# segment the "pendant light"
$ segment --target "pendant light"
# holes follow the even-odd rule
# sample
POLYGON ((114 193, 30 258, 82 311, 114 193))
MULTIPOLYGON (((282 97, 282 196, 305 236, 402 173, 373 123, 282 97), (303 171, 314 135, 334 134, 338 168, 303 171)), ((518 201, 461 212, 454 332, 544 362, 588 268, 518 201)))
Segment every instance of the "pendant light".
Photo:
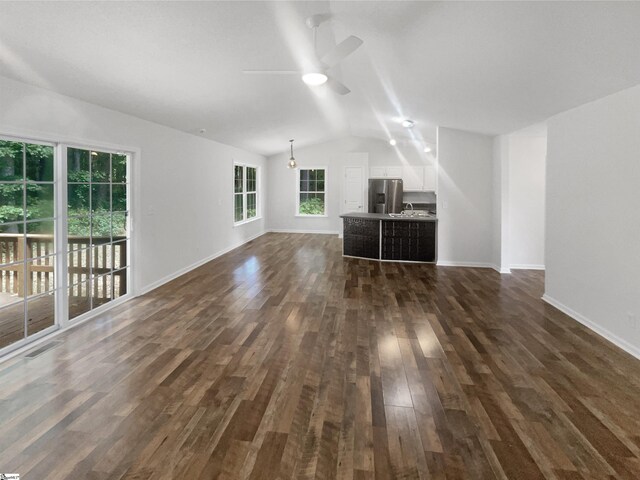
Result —
POLYGON ((288 168, 293 169, 297 168, 297 164, 293 154, 293 145, 294 139, 291 139, 290 142, 291 156, 287 165, 288 168))

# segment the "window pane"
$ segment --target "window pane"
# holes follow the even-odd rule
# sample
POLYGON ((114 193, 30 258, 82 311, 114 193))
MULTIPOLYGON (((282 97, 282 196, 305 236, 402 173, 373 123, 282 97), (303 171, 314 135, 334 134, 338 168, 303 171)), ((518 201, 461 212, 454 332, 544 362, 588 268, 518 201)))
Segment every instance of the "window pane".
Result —
POLYGON ((123 268, 127 266, 127 241, 115 242, 111 247, 111 252, 113 269, 116 270, 123 268))
POLYGON ((325 178, 325 170, 323 169, 319 169, 321 170, 317 170, 316 179, 319 180, 324 180, 325 178))
POLYGON ((84 282, 70 287, 68 288, 68 299, 69 319, 72 319, 91 310, 91 305, 90 290, 89 286, 90 282, 84 282))
POLYGON ((50 185, 28 184, 26 189, 27 199, 27 219, 50 218, 54 216, 54 186, 50 185))
POLYGON ((249 193, 251 194, 247 194, 247 218, 253 218, 257 216, 257 194, 255 193, 249 193))
POLYGON ((110 154, 102 152, 91 151, 91 182, 109 182, 110 180, 109 174, 110 170, 110 154))
POLYGON ((309 180, 314 181, 316 180, 316 170, 309 170, 309 180))
POLYGON ((324 192, 324 181, 322 180, 318 180, 317 183, 317 191, 322 192, 324 192))
POLYGON ((309 180, 309 170, 303 169, 301 169, 300 172, 300 181, 309 180))
POLYGON ((114 241, 119 239, 123 239, 128 236, 128 212, 118 212, 112 214, 112 236, 114 241))
POLYGON ((55 254, 54 243, 54 224, 52 220, 47 222, 36 222, 27 224, 27 247, 26 258, 33 258, 42 257, 55 254))
POLYGON ((2 308, 0 306, 0 349, 24 338, 25 334, 24 329, 25 316, 24 301, 16 304, 2 308))
POLYGON ((90 178, 89 173, 89 161, 90 154, 88 150, 85 150, 73 148, 67 148, 67 162, 68 182, 89 182, 90 178))
POLYGON ((234 220, 235 222, 242 221, 243 219, 243 195, 241 194, 236 194, 235 196, 234 207, 234 220))
POLYGON ((309 182, 309 189, 307 189, 311 192, 315 192, 317 189, 317 181, 314 180, 309 182))
POLYGON ((23 143, 0 140, 0 182, 5 181, 23 181, 23 143))
POLYGON ((54 164, 53 157, 53 147, 49 146, 30 144, 26 144, 26 179, 31 181, 46 182, 53 182, 53 177, 54 164))
MULTIPOLYGON (((68 229, 69 245, 74 244, 73 245, 86 243, 88 245, 90 233, 91 233, 91 219, 89 215, 84 215, 82 216, 73 216, 68 218, 68 229)), ((74 246, 70 249, 78 248, 74 246)))
POLYGON ((300 192, 307 192, 309 189, 309 181, 307 180, 301 180, 300 183, 300 192))
POLYGON ((107 243, 111 241, 111 213, 102 211, 92 214, 91 219, 91 226, 92 244, 98 244, 107 243))
POLYGON ((54 228, 54 220, 45 220, 41 221, 29 222, 26 225, 27 234, 47 235, 51 238, 47 241, 53 242, 54 228))
POLYGON ((53 291, 55 287, 54 268, 55 270, 55 256, 52 255, 47 257, 35 259, 27 262, 26 266, 28 274, 28 280, 26 286, 27 290, 26 295, 31 296, 53 291))
POLYGON ((55 298, 53 294, 48 294, 27 300, 27 335, 33 335, 55 324, 55 298))
POLYGON ((256 168, 251 167, 247 167, 247 191, 251 192, 255 192, 256 191, 257 183, 257 172, 256 168))
POLYGON ((68 200, 68 215, 74 215, 87 214, 89 209, 89 192, 90 188, 89 184, 68 184, 67 188, 68 200))
MULTIPOLYGON (((18 244, 20 243, 24 246, 24 234, 18 231, 17 225, 0 225, 0 250, 0 264, 6 264, 18 261, 18 244)), ((0 283, 0 287, 4 288, 4 284, 0 283)), ((0 306, 2 303, 1 298, 0 300, 0 306)), ((0 291, 4 292, 4 289, 0 291)))
POLYGON ((110 199, 111 193, 109 184, 93 184, 91 187, 91 207, 92 211, 110 210, 110 199))
POLYGON ((16 303, 24 301, 24 287, 17 282, 23 278, 25 266, 23 262, 6 265, 0 264, 0 309, 16 303))
POLYGON ((324 194, 320 193, 310 193, 308 194, 301 194, 300 199, 299 213, 309 215, 324 215, 324 194))
POLYGON ((92 274, 95 276, 110 273, 113 268, 112 245, 109 243, 104 243, 93 246, 90 250, 92 274))
POLYGON ((112 211, 127 211, 127 189, 126 185, 112 185, 112 211))
POLYGON ((68 285, 70 286, 78 284, 89 280, 90 276, 90 254, 91 250, 87 248, 84 249, 71 251, 68 255, 68 285))
POLYGON ((318 214, 324 214, 325 212, 325 195, 321 193, 319 193, 314 195, 313 201, 316 206, 317 204, 318 214))
POLYGON ((235 168, 234 181, 234 191, 235 193, 239 193, 243 192, 243 167, 236 164, 235 168))
POLYGON ((127 180, 126 174, 127 172, 127 155, 112 154, 112 182, 117 183, 125 183, 127 180))
POLYGON ((23 204, 24 200, 24 188, 23 184, 4 184, 0 183, 0 223, 5 223, 19 221, 24 221, 24 216, 23 204))
POLYGON ((113 298, 117 298, 126 294, 127 292, 127 275, 128 269, 124 269, 120 270, 113 273, 113 280, 114 294, 113 298))
POLYGON ((108 274, 106 275, 102 275, 97 277, 92 280, 92 308, 94 309, 111 301, 113 299, 112 274, 108 274))

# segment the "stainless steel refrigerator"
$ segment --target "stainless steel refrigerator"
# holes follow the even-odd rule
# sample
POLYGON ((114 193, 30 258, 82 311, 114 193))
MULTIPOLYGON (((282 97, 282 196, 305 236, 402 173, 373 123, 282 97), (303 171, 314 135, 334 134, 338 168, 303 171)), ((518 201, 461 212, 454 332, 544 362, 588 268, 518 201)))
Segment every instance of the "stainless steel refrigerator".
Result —
POLYGON ((369 192, 368 213, 400 213, 403 209, 403 180, 399 179, 369 179, 369 192))

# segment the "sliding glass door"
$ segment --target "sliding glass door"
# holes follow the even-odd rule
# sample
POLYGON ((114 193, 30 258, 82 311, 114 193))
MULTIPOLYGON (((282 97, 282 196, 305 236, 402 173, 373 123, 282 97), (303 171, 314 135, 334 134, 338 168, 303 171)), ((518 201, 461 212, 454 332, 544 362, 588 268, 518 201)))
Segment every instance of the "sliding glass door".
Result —
POLYGON ((0 140, 0 350, 55 326, 55 301, 56 283, 55 276, 56 254, 54 234, 57 219, 55 215, 55 187, 54 145, 0 140))
POLYGON ((130 154, 0 138, 0 355, 54 330, 58 327, 127 293, 129 273, 129 172, 130 154))
POLYGON ((72 319, 127 293, 129 238, 128 215, 128 155, 68 147, 67 155, 68 200, 67 204, 68 316, 72 319))

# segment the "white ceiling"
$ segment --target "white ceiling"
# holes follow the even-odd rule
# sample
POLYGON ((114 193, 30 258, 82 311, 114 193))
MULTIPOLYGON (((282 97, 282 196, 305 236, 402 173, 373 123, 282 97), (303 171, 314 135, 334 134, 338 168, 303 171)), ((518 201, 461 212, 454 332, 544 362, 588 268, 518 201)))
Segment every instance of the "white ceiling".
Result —
POLYGON ((440 125, 491 134, 507 133, 544 120, 555 113, 640 83, 640 2, 401 2, 2 2, 0 18, 0 74, 192 133, 206 128, 206 137, 267 155, 286 150, 291 137, 301 146, 348 135, 401 138, 408 135, 392 118, 408 116, 418 123, 411 133, 419 140, 435 141, 435 126, 440 125), (365 44, 331 73, 353 91, 343 98, 321 89, 312 90, 295 77, 243 75, 242 69, 299 69, 312 50, 311 31, 303 24, 307 15, 327 12, 333 15, 332 21, 319 27, 320 54, 352 33, 363 39, 365 44))

